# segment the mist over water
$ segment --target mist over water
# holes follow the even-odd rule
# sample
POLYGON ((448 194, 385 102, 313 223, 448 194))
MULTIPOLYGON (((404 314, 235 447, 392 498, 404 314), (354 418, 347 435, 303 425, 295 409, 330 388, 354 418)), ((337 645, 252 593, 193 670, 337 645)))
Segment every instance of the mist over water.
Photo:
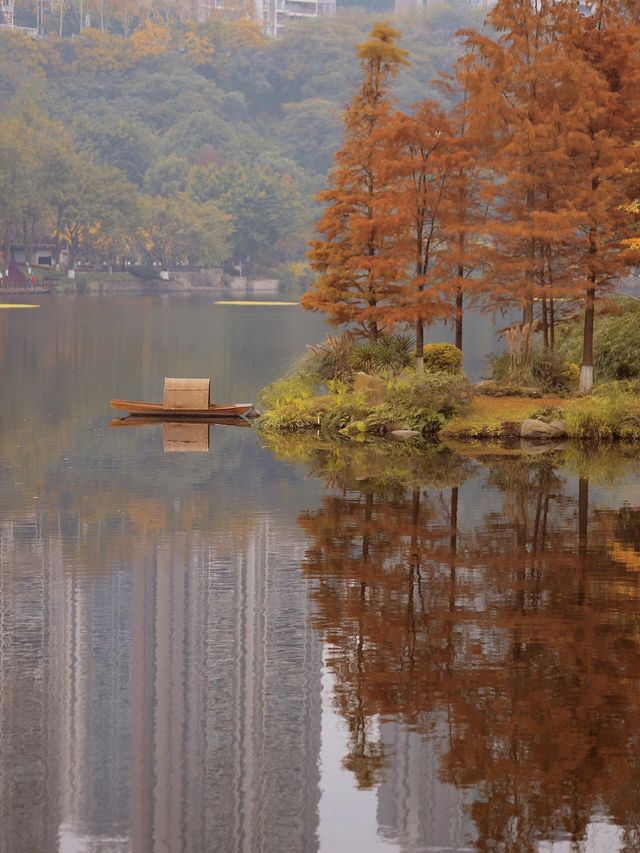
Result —
MULTIPOLYGON (((569 449, 552 457, 483 456, 478 448, 460 456, 440 446, 414 453, 402 447, 328 445, 311 436, 264 443, 252 429, 212 426, 208 453, 166 453, 162 426, 111 429, 110 397, 159 400, 164 376, 211 376, 216 402, 249 401, 326 331, 321 319, 296 309, 221 307, 199 297, 44 297, 38 310, 0 312, 0 679, 0 850, 104 853, 173 851, 570 850, 635 850, 640 838, 638 727, 640 723, 640 468, 632 452, 569 449)), ((468 371, 478 377, 492 333, 488 321, 468 323, 468 371)))

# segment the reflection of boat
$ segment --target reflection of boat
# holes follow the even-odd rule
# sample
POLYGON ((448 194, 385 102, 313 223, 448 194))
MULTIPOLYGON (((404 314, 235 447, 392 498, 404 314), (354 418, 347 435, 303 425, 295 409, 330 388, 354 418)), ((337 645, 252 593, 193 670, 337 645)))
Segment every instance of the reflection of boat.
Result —
POLYGON ((176 422, 171 422, 163 424, 163 444, 164 452, 209 452, 209 425, 205 423, 199 424, 176 422))
MULTIPOLYGON (((218 425, 251 428, 251 423, 243 417, 225 416, 227 417, 209 417, 205 415, 196 418, 186 417, 179 417, 179 423, 186 425, 218 425)), ((166 425, 176 421, 164 414, 159 416, 134 415, 129 417, 113 419, 110 423, 110 427, 129 427, 146 426, 160 424, 166 425)))
POLYGON ((206 379, 185 379, 165 378, 163 403, 155 403, 121 400, 110 400, 111 407, 129 412, 132 417, 147 416, 173 420, 209 418, 236 418, 245 415, 251 416, 254 412, 252 403, 237 404, 219 404, 210 402, 210 381, 206 379))
POLYGON ((162 424, 163 430, 163 444, 165 453, 170 452, 208 452, 210 426, 215 425, 251 428, 251 423, 241 417, 208 418, 210 417, 169 419, 164 416, 131 416, 126 418, 111 420, 110 427, 136 427, 162 424))

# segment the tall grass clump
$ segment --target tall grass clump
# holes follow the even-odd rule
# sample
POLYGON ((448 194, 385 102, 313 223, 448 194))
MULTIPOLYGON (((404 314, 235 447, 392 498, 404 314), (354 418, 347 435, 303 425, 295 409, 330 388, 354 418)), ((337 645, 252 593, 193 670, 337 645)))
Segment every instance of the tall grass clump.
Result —
POLYGON ((397 335, 384 335, 375 341, 358 341, 348 333, 338 336, 328 336, 322 343, 307 347, 308 352, 303 364, 304 370, 316 376, 321 381, 325 382, 331 380, 351 381, 355 373, 360 371, 388 376, 396 375, 411 366, 413 362, 413 342, 409 336, 397 335))
POLYGON ((570 437, 588 441, 597 441, 617 439, 622 440, 636 440, 640 438, 640 401, 614 385, 603 390, 597 391, 589 397, 580 399, 570 403, 565 412, 565 423, 570 437))

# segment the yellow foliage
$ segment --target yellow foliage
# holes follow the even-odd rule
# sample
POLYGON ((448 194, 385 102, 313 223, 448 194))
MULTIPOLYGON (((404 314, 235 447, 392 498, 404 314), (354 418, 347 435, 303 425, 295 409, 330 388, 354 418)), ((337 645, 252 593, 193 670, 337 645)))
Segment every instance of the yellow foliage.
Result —
POLYGON ((163 55, 167 53, 171 44, 171 30, 163 24, 154 22, 146 19, 133 33, 129 39, 136 59, 139 60, 149 57, 163 55))
POLYGON ((269 42, 258 23, 248 17, 243 17, 231 22, 228 32, 228 43, 230 48, 244 48, 251 47, 258 48, 262 47, 269 42))
POLYGON ((125 69, 131 62, 131 58, 128 41, 120 36, 113 35, 109 33, 89 28, 83 30, 82 36, 74 40, 76 59, 74 63, 74 70, 81 69, 91 71, 116 71, 125 69))
POLYGON ((640 554, 632 547, 617 541, 613 540, 609 550, 609 554, 611 558, 623 564, 629 571, 640 572, 640 554))
POLYGON ((184 33, 182 40, 182 46, 189 59, 197 65, 204 65, 210 62, 215 52, 214 46, 210 40, 200 35, 192 30, 190 30, 184 33))

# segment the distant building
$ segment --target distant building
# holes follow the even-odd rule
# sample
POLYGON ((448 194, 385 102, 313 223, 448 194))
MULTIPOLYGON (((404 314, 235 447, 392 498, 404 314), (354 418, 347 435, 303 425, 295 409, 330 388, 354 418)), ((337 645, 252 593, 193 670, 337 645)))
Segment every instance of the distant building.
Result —
POLYGON ((441 760, 446 751, 447 719, 435 717, 433 728, 429 736, 410 729, 395 721, 382 722, 381 737, 390 760, 382 783, 377 792, 377 818, 379 834, 387 841, 398 846, 401 852, 416 850, 445 850, 468 851, 475 849, 477 834, 469 815, 469 810, 474 794, 473 790, 459 790, 441 779, 441 760))
MULTIPOLYGON (((405 14, 415 9, 422 8, 428 8, 429 6, 435 0, 394 0, 394 13, 400 15, 405 14)), ((495 0, 469 0, 470 5, 474 5, 488 10, 490 8, 495 4, 495 0)))
POLYGON ((322 17, 333 17, 336 13, 336 0, 250 0, 246 4, 239 0, 195 0, 195 17, 200 22, 204 22, 217 12, 221 11, 237 15, 246 14, 252 17, 261 24, 266 34, 272 38, 280 37, 291 22, 322 17))
POLYGON ((19 264, 27 264, 37 266, 53 266, 58 259, 58 251, 54 243, 38 243, 33 245, 28 249, 22 245, 11 245, 10 250, 10 259, 19 264))
POLYGON ((14 24, 14 0, 0 0, 0 30, 5 30, 20 31, 29 35, 34 38, 38 38, 38 28, 19 26, 14 24))
POLYGON ((267 34, 274 39, 282 35, 284 31, 291 22, 314 18, 336 16, 336 0, 256 0, 256 8, 258 19, 262 24, 267 34))

